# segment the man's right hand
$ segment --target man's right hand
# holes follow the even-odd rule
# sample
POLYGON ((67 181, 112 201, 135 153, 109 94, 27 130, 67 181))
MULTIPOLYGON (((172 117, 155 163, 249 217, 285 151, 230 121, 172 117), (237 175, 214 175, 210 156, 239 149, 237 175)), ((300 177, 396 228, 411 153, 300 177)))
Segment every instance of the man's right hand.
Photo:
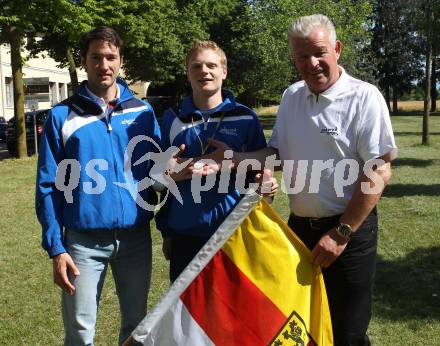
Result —
POLYGON ((72 282, 69 281, 68 273, 71 272, 75 277, 81 274, 80 273, 76 266, 71 257, 68 253, 62 253, 53 257, 53 274, 54 282, 65 291, 72 296, 74 294, 75 288, 72 282))
POLYGON ((214 151, 209 154, 206 154, 198 158, 194 158, 194 162, 196 162, 196 165, 192 165, 191 168, 194 173, 199 174, 205 175, 214 174, 218 173, 221 169, 225 159, 232 159, 229 169, 231 169, 235 166, 235 162, 233 160, 234 153, 230 147, 226 143, 216 140, 212 138, 209 138, 208 141, 209 146, 216 148, 214 151), (230 152, 230 157, 226 157, 229 155, 225 155, 226 150, 230 152), (203 164, 200 168, 196 167, 199 162, 203 164))

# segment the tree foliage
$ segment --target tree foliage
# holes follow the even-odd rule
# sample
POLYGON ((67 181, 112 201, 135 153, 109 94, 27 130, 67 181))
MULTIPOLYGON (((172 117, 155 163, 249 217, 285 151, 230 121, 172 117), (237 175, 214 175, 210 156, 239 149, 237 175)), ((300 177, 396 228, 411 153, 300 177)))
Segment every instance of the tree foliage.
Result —
POLYGON ((286 30, 294 18, 311 13, 324 13, 334 20, 340 37, 345 44, 343 60, 349 71, 355 70, 358 59, 357 50, 366 41, 365 18, 370 9, 367 0, 334 0, 316 1, 294 0, 220 0, 216 1, 204 0, 76 0, 40 0, 48 9, 49 20, 45 23, 45 27, 38 32, 43 38, 37 41, 30 40, 29 47, 34 54, 45 51, 63 66, 70 66, 72 80, 75 78, 75 68, 80 64, 77 43, 81 33, 99 25, 107 25, 116 28, 126 42, 125 73, 129 79, 136 80, 152 81, 155 86, 163 86, 168 94, 180 97, 187 89, 184 61, 186 51, 195 39, 213 39, 223 47, 228 57, 229 73, 227 87, 232 89, 240 99, 250 104, 277 102, 282 90, 296 78, 289 56, 286 30))
POLYGON ((344 44, 342 63, 350 72, 356 72, 356 68, 359 58, 357 54, 358 47, 368 40, 365 19, 371 10, 368 1, 357 1, 345 0, 335 1, 255 0, 242 2, 244 9, 234 16, 237 20, 231 25, 231 33, 224 41, 231 62, 230 77, 232 87, 245 102, 252 105, 260 103, 270 103, 279 102, 281 91, 298 78, 292 66, 288 45, 287 30, 291 23, 300 16, 321 13, 327 15, 334 21, 338 36, 344 44))
POLYGON ((118 26, 127 45, 125 69, 128 76, 133 79, 152 81, 157 84, 174 83, 183 72, 182 60, 187 46, 195 37, 201 37, 205 35, 200 26, 200 19, 192 12, 186 13, 186 9, 180 10, 177 6, 175 1, 167 0, 156 0, 152 1, 138 1, 138 8, 132 8, 129 17, 122 18, 118 26))
POLYGON ((80 66, 80 59, 77 46, 81 34, 86 31, 90 30, 98 20, 96 0, 85 0, 78 2, 67 0, 57 0, 52 2, 50 10, 50 18, 52 19, 47 21, 44 32, 33 32, 32 35, 38 35, 35 39, 29 40, 32 34, 28 35, 28 40, 27 48, 34 56, 42 52, 46 52, 50 56, 59 63, 59 67, 68 67, 71 79, 72 90, 75 92, 78 88, 78 80, 76 68, 80 66))
POLYGON ((398 0, 392 3, 385 0, 377 0, 374 9, 374 25, 372 29, 373 36, 372 47, 376 61, 376 76, 379 82, 380 87, 384 90, 388 105, 393 94, 393 111, 397 113, 397 98, 410 90, 413 86, 414 81, 422 77, 422 57, 424 46, 422 37, 417 31, 417 25, 414 18, 417 10, 413 0, 398 0))
POLYGON ((138 45, 134 45, 127 57, 126 69, 129 76, 135 79, 152 80, 155 87, 163 85, 162 92, 179 97, 188 90, 186 81, 184 61, 186 51, 194 40, 210 38, 218 43, 226 52, 228 59, 228 78, 225 86, 234 91, 240 100, 251 105, 277 102, 283 89, 287 87, 296 77, 290 61, 287 40, 287 29, 292 20, 302 15, 320 12, 328 15, 335 21, 340 38, 346 43, 343 60, 349 71, 356 71, 358 59, 357 49, 368 40, 365 19, 371 8, 366 0, 354 2, 350 0, 332 1, 263 0, 219 0, 214 2, 209 0, 176 0, 167 2, 161 1, 152 2, 147 12, 154 13, 154 9, 163 6, 158 13, 153 15, 151 24, 145 27, 144 36, 148 44, 140 49, 138 45))

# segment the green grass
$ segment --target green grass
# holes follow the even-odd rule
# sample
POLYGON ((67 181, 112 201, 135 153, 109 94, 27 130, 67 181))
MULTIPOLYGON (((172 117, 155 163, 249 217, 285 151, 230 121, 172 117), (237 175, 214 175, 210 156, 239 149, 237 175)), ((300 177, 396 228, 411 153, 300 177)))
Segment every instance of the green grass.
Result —
POLYGON ((377 345, 389 345, 402 344, 402 339, 406 345, 438 345, 440 337, 440 220, 440 117, 431 117, 431 143, 429 147, 421 145, 421 129, 422 119, 418 116, 410 117, 393 117, 393 124, 399 149, 399 157, 394 163, 392 182, 387 188, 380 204, 380 217, 381 224, 373 318, 370 328, 370 333, 377 345))
MULTIPOLYGON (((399 158, 394 162, 393 177, 379 205, 380 220, 379 249, 373 312, 369 333, 374 345, 437 345, 440 339, 440 182, 440 117, 431 117, 431 146, 421 146, 421 116, 399 116, 392 119, 399 151, 399 158)), ((5 160, 0 162, 0 313, 0 345, 62 345, 63 331, 59 305, 60 291, 53 283, 51 262, 40 248, 40 228, 34 214, 34 184, 36 159, 31 158, 19 160, 5 160)), ((114 345, 117 339, 119 316, 117 300, 111 275, 108 275, 103 292, 97 326, 96 345, 114 345)), ((154 258, 152 287, 150 293, 149 307, 155 304, 168 286, 168 265, 161 255, 161 241, 159 235, 153 225, 154 258)), ((289 212, 287 197, 280 192, 273 205, 285 220, 289 212)), ((270 134, 274 115, 265 115, 262 119, 266 135, 270 134)))

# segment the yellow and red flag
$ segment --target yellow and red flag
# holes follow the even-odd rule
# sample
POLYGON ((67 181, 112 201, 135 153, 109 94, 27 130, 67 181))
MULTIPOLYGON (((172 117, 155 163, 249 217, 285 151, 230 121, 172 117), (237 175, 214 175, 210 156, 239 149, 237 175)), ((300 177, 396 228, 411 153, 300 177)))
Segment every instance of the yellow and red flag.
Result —
POLYGON ((309 345, 327 346, 333 344, 331 323, 324 283, 320 268, 312 265, 310 252, 269 205, 253 193, 245 196, 171 287, 168 292, 132 333, 132 338, 146 345, 216 345, 220 346, 247 345, 309 345))

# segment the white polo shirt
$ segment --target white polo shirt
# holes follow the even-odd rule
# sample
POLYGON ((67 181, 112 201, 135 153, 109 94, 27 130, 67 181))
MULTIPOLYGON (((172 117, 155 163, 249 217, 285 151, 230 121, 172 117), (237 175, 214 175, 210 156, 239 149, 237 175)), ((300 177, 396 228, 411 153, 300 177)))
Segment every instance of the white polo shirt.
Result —
POLYGON ((297 216, 310 217, 326 217, 343 213, 354 192, 357 180, 363 173, 364 163, 389 153, 393 159, 398 155, 388 110, 384 98, 375 86, 349 76, 340 66, 341 74, 337 82, 324 92, 316 95, 311 92, 304 81, 297 82, 286 89, 283 95, 270 141, 268 145, 277 149, 283 164, 284 189, 289 195, 291 211, 297 216))

